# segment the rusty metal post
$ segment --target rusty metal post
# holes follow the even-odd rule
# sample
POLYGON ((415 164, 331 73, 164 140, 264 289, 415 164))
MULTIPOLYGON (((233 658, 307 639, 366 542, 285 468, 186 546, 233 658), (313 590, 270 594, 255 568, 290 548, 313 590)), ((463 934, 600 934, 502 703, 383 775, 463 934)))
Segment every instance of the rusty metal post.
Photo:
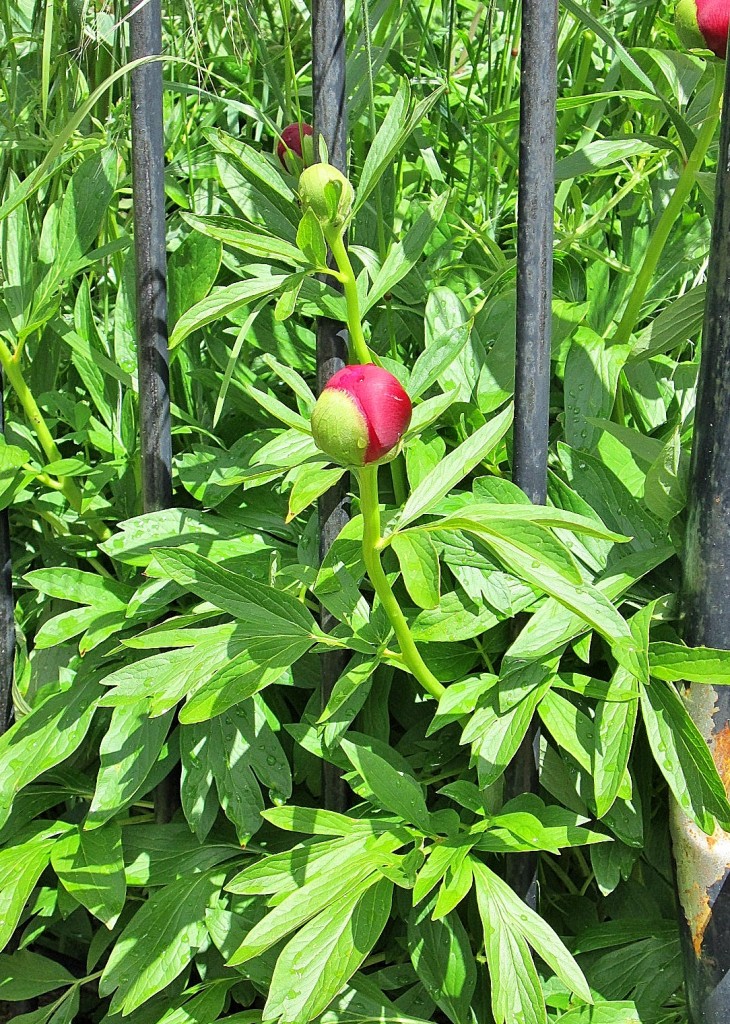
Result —
MULTIPOLYGON (((16 637, 15 628, 10 537, 8 508, 0 510, 0 736, 4 733, 10 725, 13 707, 12 694, 16 637)), ((2 384, 2 377, 0 373, 0 433, 4 433, 4 404, 2 384)))
MULTIPOLYGON (((535 503, 544 504, 546 499, 549 414, 552 281, 554 213, 554 175, 557 87, 557 0, 522 0, 521 50, 520 122, 517 264, 517 299, 513 479, 535 503)), ((539 729, 534 721, 505 776, 506 797, 538 790, 537 746, 539 729)), ((533 909, 537 902, 535 857, 524 855, 507 859, 507 881, 533 909)))
MULTIPOLYGON (((682 582, 683 634, 688 645, 730 649, 730 464, 727 451, 730 434, 730 104, 723 105, 715 203, 690 475, 688 517, 682 582)), ((708 838, 675 805, 672 809, 672 832, 684 944, 688 1005, 692 1024, 726 1024, 730 1019, 730 835, 719 829, 708 838)), ((689 712, 707 740, 726 789, 730 789, 730 686, 692 686, 688 691, 689 712)), ((726 66, 725 95, 730 95, 730 61, 726 66)))
MULTIPOLYGON (((347 175, 347 120, 346 97, 345 9, 344 0, 314 0, 312 8, 312 42, 315 154, 319 149, 319 138, 323 140, 331 164, 347 175)), ((318 388, 320 392, 331 376, 345 365, 347 357, 347 334, 341 323, 322 317, 317 322, 317 366, 318 388)), ((346 478, 320 498, 318 505, 320 558, 324 558, 331 545, 349 518, 348 486, 346 478)), ((324 761, 323 770, 323 803, 326 808, 339 811, 345 810, 347 801, 347 787, 336 768, 324 761)), ((322 655, 322 703, 327 704, 336 681, 347 663, 347 652, 334 651, 322 655)), ((322 607, 321 612, 321 626, 326 631, 336 623, 333 617, 322 607)))
MULTIPOLYGON (((132 71, 132 143, 133 196, 136 273, 136 293, 140 432, 143 503, 144 512, 156 511, 172 505, 171 442, 167 317, 166 240, 164 176, 164 142, 162 96, 162 63, 154 60, 132 71)), ((132 0, 130 7, 131 60, 162 54, 161 0, 132 0)), ((170 820, 175 803, 173 777, 169 776, 158 786, 155 796, 156 817, 163 823, 170 820)))

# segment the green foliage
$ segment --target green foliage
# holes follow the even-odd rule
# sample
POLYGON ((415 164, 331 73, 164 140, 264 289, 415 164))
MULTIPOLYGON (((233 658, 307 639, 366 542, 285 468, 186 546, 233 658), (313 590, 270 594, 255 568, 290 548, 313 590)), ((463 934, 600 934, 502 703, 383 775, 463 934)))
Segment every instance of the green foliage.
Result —
POLYGON ((37 1002, 20 1024, 93 1020, 105 1024, 446 1021, 456 1024, 685 1024, 667 825, 669 795, 704 832, 730 827, 726 792, 676 684, 726 684, 730 655, 680 643, 676 597, 681 552, 712 196, 713 149, 660 253, 652 253, 652 233, 706 122, 713 77, 704 60, 678 51, 666 4, 561 4, 549 500, 535 508, 512 483, 519 4, 355 4, 347 24, 351 175, 356 197, 348 244, 370 349, 407 387, 415 406, 402 457, 380 471, 384 570, 427 666, 446 690, 436 704, 408 673, 384 607, 365 578, 360 508, 320 563, 316 500, 344 475, 316 450, 308 426, 316 388, 315 317, 347 322, 347 304, 326 272, 326 243, 318 220, 299 211, 296 185, 272 156, 281 126, 311 116, 310 18, 306 4, 167 4, 165 19, 165 136, 175 508, 141 514, 125 5, 1 1, 0 352, 7 388, 5 439, 0 442, 0 504, 10 514, 18 638, 13 725, 0 744, 0 1003, 37 1002), (536 714, 541 724, 541 792, 505 799, 504 775, 536 714), (538 851, 542 918, 527 909, 504 880, 509 861, 538 851), (614 337, 648 253, 659 260, 627 338, 614 337), (343 775, 349 802, 343 813, 323 809, 322 765, 343 775), (322 666, 339 665, 331 692, 323 697, 322 666), (326 633, 317 622, 320 604, 335 619, 326 633), (154 820, 167 799, 172 821, 154 820))

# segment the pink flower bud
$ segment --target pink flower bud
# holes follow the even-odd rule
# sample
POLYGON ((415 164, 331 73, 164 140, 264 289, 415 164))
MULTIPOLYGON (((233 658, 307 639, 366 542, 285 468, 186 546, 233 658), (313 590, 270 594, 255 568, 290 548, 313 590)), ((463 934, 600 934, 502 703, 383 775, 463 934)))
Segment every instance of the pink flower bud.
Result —
POLYGON ((311 125, 302 122, 300 123, 292 123, 283 129, 277 148, 277 155, 284 169, 297 176, 303 168, 313 163, 313 129, 311 125))
POLYGON ((354 467, 391 460, 397 455, 402 437, 410 423, 412 411, 411 400, 398 380, 386 370, 373 364, 346 366, 331 378, 320 395, 312 414, 312 435, 318 447, 337 462, 354 467))
POLYGON ((718 58, 725 59, 727 48, 728 27, 730 20, 730 0, 680 0, 675 9, 675 23, 681 42, 688 48, 706 48, 712 51, 718 58))

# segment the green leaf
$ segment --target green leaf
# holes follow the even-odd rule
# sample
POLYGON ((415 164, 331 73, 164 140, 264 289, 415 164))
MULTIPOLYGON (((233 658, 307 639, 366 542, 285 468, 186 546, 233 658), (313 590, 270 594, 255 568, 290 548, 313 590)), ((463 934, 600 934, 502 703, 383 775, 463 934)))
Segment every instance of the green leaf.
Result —
MULTIPOLYGON (((16 331, 20 331, 24 325, 33 300, 33 264, 30 225, 27 204, 23 203, 0 223, 0 264, 2 268, 3 282, 2 296, 16 331)), ((3 202, 19 187, 20 183, 12 168, 8 168, 3 197, 3 202)))
MULTIPOLYGON (((516 932, 524 937, 530 945, 568 988, 587 1002, 592 1002, 591 991, 581 969, 557 934, 543 918, 525 904, 510 886, 481 862, 471 857, 471 862, 477 889, 477 899, 481 918, 486 932, 488 927, 487 908, 497 909, 500 918, 516 932)), ((490 976, 495 984, 494 968, 490 959, 490 976)))
MULTIPOLYGON (((410 396, 413 400, 423 394, 439 379, 445 391, 450 391, 448 384, 441 380, 441 375, 452 363, 456 362, 468 343, 473 326, 473 320, 464 318, 462 323, 457 316, 463 309, 457 296, 447 288, 439 288, 429 295, 427 310, 427 325, 431 321, 431 334, 437 336, 430 338, 430 342, 414 364, 409 381, 408 390, 410 396)), ((469 395, 461 395, 458 388, 453 388, 458 393, 454 396, 455 400, 468 401, 469 395)), ((472 386, 476 385, 475 379, 472 386)))
POLYGON ((193 332, 216 320, 221 319, 255 301, 280 290, 289 279, 288 275, 269 274, 264 276, 243 280, 230 285, 215 288, 203 299, 184 312, 180 317, 170 335, 169 344, 170 351, 176 347, 193 332))
POLYGON ((565 439, 573 448, 594 450, 602 431, 590 421, 594 418, 609 418, 614 405, 619 376, 631 348, 627 345, 607 345, 604 339, 587 327, 579 327, 572 341, 565 365, 564 377, 565 439))
POLYGON ((95 829, 107 822, 130 804, 143 789, 148 777, 160 755, 173 718, 172 710, 158 717, 150 718, 147 702, 139 701, 130 705, 114 708, 108 730, 101 742, 99 750, 101 763, 94 793, 85 824, 87 829, 95 829))
POLYGON ((197 231, 192 231, 169 257, 167 268, 168 272, 168 295, 169 325, 175 325, 182 315, 194 305, 202 301, 208 293, 215 282, 221 264, 222 246, 220 241, 197 231))
POLYGON ((346 471, 343 467, 327 468, 329 460, 324 459, 301 466, 295 471, 294 482, 289 497, 289 507, 286 522, 291 521, 339 481, 346 471))
POLYGON ((513 409, 511 405, 481 427, 455 450, 449 453, 446 457, 418 486, 411 494, 393 528, 394 532, 402 529, 435 506, 455 485, 477 466, 496 446, 506 433, 512 421, 513 409))
POLYGON ((433 201, 408 230, 402 240, 393 244, 373 282, 363 306, 363 314, 373 307, 379 300, 410 272, 420 258, 431 236, 442 218, 448 199, 448 192, 433 201))
POLYGON ((372 751, 349 740, 342 740, 340 745, 347 758, 359 773, 374 795, 376 802, 386 810, 393 812, 425 832, 431 832, 430 817, 420 784, 411 776, 406 774, 372 751))
POLYGON ((390 165, 395 154, 399 152, 407 138, 427 115, 444 90, 444 86, 440 86, 416 105, 410 115, 406 113, 410 104, 410 89, 407 79, 403 79, 394 98, 389 103, 388 112, 375 137, 370 144, 358 183, 354 208, 354 213, 363 205, 386 169, 390 165))
POLYGON ((548 1024, 542 990, 527 943, 519 930, 513 929, 511 921, 506 917, 504 908, 489 884, 491 873, 482 864, 475 864, 474 870, 478 906, 484 932, 485 950, 490 978, 492 1012, 496 1024, 512 1024, 515 1020, 523 1024, 548 1024))
POLYGON ((7 821, 16 794, 32 781, 70 756, 81 744, 89 728, 101 689, 95 678, 78 677, 69 690, 54 694, 18 722, 0 738, 0 777, 4 781, 0 790, 0 827, 7 821))
POLYGON ((11 954, 0 954, 0 1000, 13 1002, 30 999, 73 983, 76 979, 65 967, 53 960, 25 949, 20 949, 11 954))
POLYGON ((691 718, 681 698, 672 685, 659 682, 641 686, 641 704, 644 723, 653 755, 680 807, 707 835, 713 834, 716 820, 724 830, 730 829, 730 808, 723 783, 720 778, 706 742, 691 718))
POLYGON ((657 642, 649 644, 649 663, 651 676, 669 682, 690 682, 714 685, 726 685, 730 677, 730 651, 703 647, 691 647, 665 642, 657 642))
POLYGON ((311 208, 307 208, 302 216, 297 232, 297 245, 308 262, 318 268, 325 268, 327 264, 327 246, 320 222, 311 208))
MULTIPOLYGON (((533 537, 517 528, 498 532, 494 523, 489 530, 482 529, 479 534, 481 540, 505 566, 538 590, 551 596, 594 628, 614 644, 623 643, 628 650, 631 634, 628 625, 615 607, 598 588, 586 582, 574 584, 565 571, 557 571, 555 559, 547 561, 540 548, 542 537, 535 544, 533 537)), ((527 525, 521 522, 520 527, 527 525)))
POLYGON ((288 762, 276 736, 271 729, 261 705, 250 698, 202 727, 195 726, 182 730, 189 735, 186 744, 195 757, 194 766, 198 774, 215 782, 221 807, 236 829, 239 841, 243 846, 262 825, 261 815, 264 805, 257 779, 284 800, 291 796, 292 782, 288 762))
POLYGON ((157 549, 155 559, 167 576, 205 600, 242 621, 250 631, 251 636, 278 636, 296 639, 311 638, 317 629, 314 620, 302 602, 288 594, 217 565, 200 555, 183 550, 157 549))
POLYGON ((320 826, 343 837, 328 841, 307 840, 288 850, 260 857, 233 878, 226 886, 226 890, 235 894, 252 895, 291 894, 318 877, 336 873, 341 865, 348 862, 353 855, 370 849, 372 832, 370 828, 362 831, 355 830, 356 822, 346 816, 319 809, 291 807, 266 809, 262 816, 276 826, 288 831, 300 831, 294 826, 300 822, 319 834, 320 826), (332 816, 353 823, 347 826, 347 834, 343 836, 346 826, 332 816))
POLYGON ((440 568, 438 554, 434 545, 429 536, 412 531, 404 531, 394 535, 391 543, 399 562, 404 583, 409 594, 417 606, 426 609, 433 609, 438 607, 440 596, 440 568))
POLYGON ((290 831, 318 835, 348 836, 354 833, 375 834, 392 829, 392 822, 381 822, 376 819, 353 818, 341 813, 320 808, 301 807, 289 805, 270 808, 262 813, 263 817, 278 828, 290 831))
POLYGON ((94 242, 108 213, 110 201, 116 185, 117 154, 114 148, 104 150, 83 162, 73 175, 63 197, 59 219, 54 264, 50 271, 57 282, 76 266, 94 242))
POLYGON ((412 910, 408 919, 408 948, 415 971, 432 999, 454 1024, 468 1024, 471 1020, 471 1005, 477 981, 477 968, 471 948, 468 934, 459 917, 453 913, 439 920, 432 920, 433 900, 420 908, 412 910))
POLYGON ((289 242, 252 225, 247 225, 242 229, 240 220, 225 216, 211 217, 201 217, 182 211, 181 217, 197 231, 207 236, 218 240, 235 249, 242 250, 247 256, 282 262, 298 268, 303 264, 302 252, 289 242))
POLYGON ((392 836, 387 835, 369 839, 364 850, 357 844, 352 847, 348 844, 341 846, 336 869, 330 868, 326 873, 320 870, 306 882, 287 894, 261 921, 252 928, 228 962, 228 966, 236 966, 256 957, 343 897, 346 901, 360 887, 366 888, 375 881, 378 867, 387 862, 392 851, 402 842, 392 836))
POLYGON ((58 841, 53 848, 51 860, 53 868, 67 891, 110 929, 114 926, 124 906, 126 893, 126 884, 124 872, 121 830, 117 822, 110 822, 105 826, 90 832, 82 829, 76 829, 58 841))
POLYGON ((69 567, 38 570, 25 574, 24 579, 42 594, 62 600, 93 606, 97 610, 114 610, 126 608, 134 591, 132 587, 98 575, 69 567))
POLYGON ((110 1011, 129 1014, 167 986, 178 976, 206 942, 205 911, 212 904, 220 889, 225 876, 222 871, 195 875, 165 886, 150 896, 129 922, 115 943, 99 982, 99 994, 103 997, 113 994, 110 1011))
POLYGON ((271 636, 247 640, 244 649, 235 655, 231 650, 231 657, 196 689, 180 712, 179 719, 184 724, 201 722, 219 715, 280 679, 291 665, 306 654, 314 642, 312 637, 271 636))
POLYGON ((526 697, 503 714, 500 710, 498 686, 492 686, 484 697, 466 725, 462 737, 461 743, 472 743, 481 789, 489 786, 500 777, 519 747, 528 729, 535 710, 543 696, 548 692, 552 681, 548 678, 529 692, 526 697))
POLYGON ((602 817, 609 811, 618 795, 627 770, 638 710, 638 685, 634 676, 619 665, 612 679, 612 689, 627 696, 627 701, 601 700, 597 703, 594 726, 595 743, 592 755, 592 770, 596 811, 598 818, 602 817))
POLYGON ((277 1018, 283 1024, 304 1024, 321 1013, 363 962, 377 941, 389 918, 394 884, 385 878, 369 880, 366 890, 347 894, 311 921, 286 945, 277 962, 263 1015, 266 1020, 277 1018))
POLYGON ((12 936, 26 903, 41 875, 48 865, 57 835, 68 830, 71 826, 63 822, 51 827, 43 827, 45 823, 36 823, 14 840, 13 844, 0 851, 0 951, 4 948, 12 936))
POLYGON ((140 887, 163 887, 174 881, 190 883, 192 875, 197 877, 219 864, 233 858, 240 858, 241 849, 232 843, 215 843, 211 841, 202 845, 184 821, 163 825, 144 822, 124 828, 122 833, 125 859, 125 873, 128 886, 140 887))

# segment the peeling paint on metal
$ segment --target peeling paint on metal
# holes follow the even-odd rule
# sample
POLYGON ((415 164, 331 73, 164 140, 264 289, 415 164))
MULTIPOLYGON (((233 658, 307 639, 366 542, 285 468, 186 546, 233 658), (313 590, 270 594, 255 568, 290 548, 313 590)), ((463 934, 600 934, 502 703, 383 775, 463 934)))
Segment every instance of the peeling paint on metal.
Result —
MULTIPOLYGON (((690 932, 695 955, 701 958, 704 933, 711 917, 713 901, 730 869, 730 834, 717 826, 712 835, 706 835, 673 801, 670 819, 676 867, 678 894, 690 932)), ((690 715, 709 746, 726 790, 730 793, 730 724, 724 723, 716 734, 714 718, 718 711, 716 691, 712 686, 695 686, 686 689, 684 696, 690 715)))

